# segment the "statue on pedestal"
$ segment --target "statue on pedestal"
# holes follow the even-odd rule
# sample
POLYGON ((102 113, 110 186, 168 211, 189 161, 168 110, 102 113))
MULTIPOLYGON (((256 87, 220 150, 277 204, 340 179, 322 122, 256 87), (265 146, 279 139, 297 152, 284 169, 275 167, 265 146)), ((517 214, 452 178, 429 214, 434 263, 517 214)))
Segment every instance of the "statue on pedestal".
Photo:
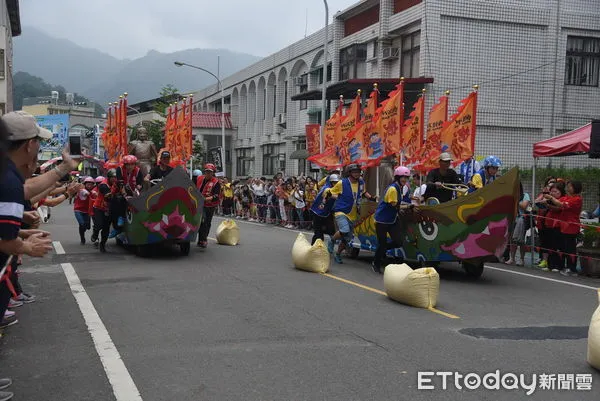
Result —
POLYGON ((152 167, 156 164, 157 156, 157 151, 153 142, 148 139, 148 135, 146 130, 143 126, 137 129, 137 140, 131 141, 129 145, 129 154, 135 155, 137 157, 139 166, 142 172, 143 176, 147 175, 152 167))

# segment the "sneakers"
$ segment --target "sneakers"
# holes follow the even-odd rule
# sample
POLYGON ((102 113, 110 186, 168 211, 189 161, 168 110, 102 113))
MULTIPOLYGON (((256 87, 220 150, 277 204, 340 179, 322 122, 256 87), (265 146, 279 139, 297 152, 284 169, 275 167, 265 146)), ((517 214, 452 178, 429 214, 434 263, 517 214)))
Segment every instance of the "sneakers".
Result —
POLYGON ((197 245, 198 247, 203 248, 207 248, 207 241, 199 241, 197 245))
POLYGON ((571 274, 569 269, 562 269, 561 271, 560 269, 560 274, 564 276, 570 276, 571 274))
POLYGON ((512 259, 509 259, 505 261, 505 264, 508 265, 514 265, 515 263, 516 262, 512 259))
POLYGON ((119 233, 119 231, 115 229, 113 229, 109 234, 108 238, 111 239, 116 237, 119 233))
POLYGON ((23 303, 27 304, 32 303, 36 301, 36 297, 34 295, 23 293, 22 293, 17 296, 16 300, 23 303))
POLYGON ((12 311, 6 310, 4 314, 4 318, 11 318, 16 316, 16 313, 12 311))
POLYGON ((334 258, 335 262, 339 264, 343 264, 343 263, 342 259, 341 254, 336 253, 335 255, 334 253, 334 258))
POLYGON ((24 303, 18 300, 16 300, 13 298, 12 297, 9 301, 7 308, 11 309, 23 306, 24 303))
POLYGON ((546 269, 548 268, 548 264, 547 260, 543 260, 536 266, 541 269, 546 269))
MULTIPOLYGON (((0 322, 0 329, 3 329, 18 323, 18 320, 14 314, 14 311, 13 314, 10 318, 5 316, 0 322)), ((1 397, 0 400, 1 401, 1 397)))

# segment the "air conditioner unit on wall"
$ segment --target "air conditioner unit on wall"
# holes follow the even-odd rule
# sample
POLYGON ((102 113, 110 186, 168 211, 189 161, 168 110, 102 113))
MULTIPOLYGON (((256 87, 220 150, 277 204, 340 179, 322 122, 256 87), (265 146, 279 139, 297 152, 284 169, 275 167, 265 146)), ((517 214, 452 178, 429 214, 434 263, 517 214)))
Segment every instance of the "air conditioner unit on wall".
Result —
POLYGON ((286 122, 286 114, 284 113, 280 113, 278 116, 278 124, 285 124, 286 122))
POLYGON ((395 47, 383 47, 382 50, 382 60, 394 60, 399 58, 400 50, 399 48, 395 47))

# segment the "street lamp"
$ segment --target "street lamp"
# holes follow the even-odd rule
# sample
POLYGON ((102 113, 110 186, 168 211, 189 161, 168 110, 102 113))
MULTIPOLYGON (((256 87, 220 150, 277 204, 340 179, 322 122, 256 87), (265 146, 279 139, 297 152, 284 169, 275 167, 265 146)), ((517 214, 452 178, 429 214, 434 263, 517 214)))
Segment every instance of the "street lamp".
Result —
POLYGON ((131 110, 137 113, 139 120, 139 124, 143 126, 142 122, 142 118, 141 113, 140 111, 132 107, 128 106, 127 105, 127 109, 130 110, 131 110))
POLYGON ((321 125, 320 140, 320 153, 323 153, 324 149, 324 131, 326 119, 327 101, 326 97, 327 83, 327 72, 328 64, 327 66, 328 46, 328 30, 329 10, 327 0, 323 0, 325 8, 325 24, 324 47, 323 75, 322 98, 321 125))
POLYGON ((221 96, 221 133, 222 139, 221 160, 223 172, 223 176, 226 176, 226 171, 225 148, 225 129, 224 106, 224 89, 221 81, 219 77, 210 71, 200 67, 183 62, 175 61, 174 64, 179 67, 185 66, 197 69, 202 71, 214 77, 218 82, 220 88, 221 96))

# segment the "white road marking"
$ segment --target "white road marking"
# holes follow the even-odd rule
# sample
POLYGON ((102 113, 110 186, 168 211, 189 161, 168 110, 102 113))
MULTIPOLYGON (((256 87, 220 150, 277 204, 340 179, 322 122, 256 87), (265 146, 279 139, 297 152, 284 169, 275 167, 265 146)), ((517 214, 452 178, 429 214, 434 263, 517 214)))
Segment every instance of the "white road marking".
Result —
POLYGON ((598 291, 598 288, 577 283, 550 278, 537 275, 520 272, 491 266, 485 265, 485 269, 489 269, 504 272, 533 278, 569 285, 582 288, 589 289, 594 291, 598 291))
MULTIPOLYGON (((142 401, 141 396, 122 359, 93 304, 80 281, 80 280, 71 263, 63 263, 61 266, 69 284, 72 293, 78 305, 83 316, 108 379, 112 387, 115 397, 117 401, 142 401)), ((58 254, 58 247, 64 251, 59 242, 54 242, 58 254)))
POLYGON ((65 254, 65 251, 62 245, 59 241, 53 241, 53 245, 55 249, 56 254, 62 255, 60 254, 65 254))

